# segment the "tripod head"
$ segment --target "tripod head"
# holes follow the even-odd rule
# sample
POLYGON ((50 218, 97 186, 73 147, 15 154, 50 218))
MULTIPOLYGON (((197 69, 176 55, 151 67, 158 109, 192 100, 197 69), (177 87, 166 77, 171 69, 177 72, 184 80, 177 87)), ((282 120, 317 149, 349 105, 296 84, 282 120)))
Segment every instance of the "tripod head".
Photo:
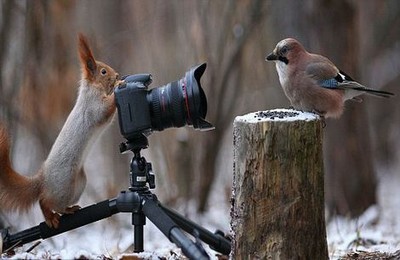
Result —
POLYGON ((128 151, 128 150, 132 151, 135 155, 135 152, 140 152, 140 150, 148 148, 149 145, 147 137, 143 134, 136 136, 133 138, 127 139, 127 141, 125 142, 120 143, 119 150, 120 148, 120 153, 124 153, 128 151))
POLYGON ((150 188, 151 189, 155 189, 155 176, 153 172, 151 163, 147 162, 145 158, 141 156, 140 151, 149 147, 147 136, 143 135, 140 135, 128 141, 120 144, 120 152, 124 153, 129 150, 133 152, 134 156, 131 161, 130 166, 130 191, 146 191, 150 188), (149 185, 147 188, 147 182, 149 185))

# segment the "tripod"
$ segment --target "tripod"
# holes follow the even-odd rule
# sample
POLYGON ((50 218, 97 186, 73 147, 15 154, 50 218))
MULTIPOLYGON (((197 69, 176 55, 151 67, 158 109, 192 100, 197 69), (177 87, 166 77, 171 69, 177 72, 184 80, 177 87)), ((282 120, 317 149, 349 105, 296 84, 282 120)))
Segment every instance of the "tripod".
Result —
POLYGON ((147 137, 143 136, 131 142, 122 143, 120 147, 121 153, 131 149, 134 155, 130 164, 130 186, 128 190, 121 192, 116 198, 100 202, 81 209, 70 215, 62 215, 60 219, 59 227, 55 229, 48 227, 44 221, 36 226, 11 235, 7 229, 1 231, 4 251, 14 247, 40 239, 45 239, 65 232, 109 217, 117 213, 124 212, 132 213, 132 225, 134 225, 134 252, 144 252, 143 232, 146 221, 146 217, 172 242, 176 244, 189 259, 210 259, 200 242, 200 240, 208 244, 213 249, 225 255, 229 255, 231 248, 230 241, 224 237, 223 233, 219 231, 212 233, 195 223, 185 218, 173 210, 169 209, 161 204, 156 197, 150 190, 155 188, 155 177, 152 171, 151 163, 147 162, 145 158, 140 155, 140 150, 148 147, 147 137), (190 240, 181 229, 195 237, 195 241, 190 240))

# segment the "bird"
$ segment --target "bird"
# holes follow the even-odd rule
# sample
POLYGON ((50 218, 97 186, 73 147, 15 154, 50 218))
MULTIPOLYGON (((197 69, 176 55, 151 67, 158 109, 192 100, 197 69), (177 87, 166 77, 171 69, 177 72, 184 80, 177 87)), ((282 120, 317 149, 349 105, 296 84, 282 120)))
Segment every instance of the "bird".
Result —
POLYGON ((339 118, 343 113, 345 101, 350 100, 360 102, 363 100, 358 96, 365 94, 387 98, 395 95, 389 92, 368 88, 352 79, 349 75, 336 67, 329 59, 324 56, 307 52, 301 43, 297 40, 293 38, 287 38, 278 42, 274 50, 265 57, 266 61, 271 61, 275 62, 279 80, 285 94, 289 100, 293 109, 315 113, 324 118, 339 118))

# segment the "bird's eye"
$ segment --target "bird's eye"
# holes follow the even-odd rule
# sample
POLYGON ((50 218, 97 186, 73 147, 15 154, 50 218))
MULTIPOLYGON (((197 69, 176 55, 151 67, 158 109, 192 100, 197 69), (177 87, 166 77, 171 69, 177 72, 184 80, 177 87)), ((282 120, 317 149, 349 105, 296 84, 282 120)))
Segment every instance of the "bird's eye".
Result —
POLYGON ((107 70, 104 68, 102 68, 100 72, 102 75, 106 75, 107 74, 107 70))
POLYGON ((283 46, 281 49, 281 55, 283 55, 283 56, 287 54, 288 50, 289 50, 287 46, 283 46))

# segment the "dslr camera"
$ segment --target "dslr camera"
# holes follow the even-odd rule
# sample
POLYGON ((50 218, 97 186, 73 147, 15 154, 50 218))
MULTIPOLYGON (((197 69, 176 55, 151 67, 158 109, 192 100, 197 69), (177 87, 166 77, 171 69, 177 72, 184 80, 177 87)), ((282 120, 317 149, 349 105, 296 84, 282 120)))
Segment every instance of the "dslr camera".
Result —
POLYGON ((187 125, 200 130, 209 130, 214 128, 213 125, 205 120, 207 109, 207 102, 205 94, 200 83, 200 79, 206 68, 206 62, 193 68, 186 72, 185 76, 178 80, 150 90, 148 88, 152 81, 152 74, 141 74, 129 75, 123 78, 123 83, 116 87, 114 91, 120 129, 121 134, 130 143, 140 139, 144 136, 147 137, 153 130, 160 131, 172 127, 181 127, 187 125))

